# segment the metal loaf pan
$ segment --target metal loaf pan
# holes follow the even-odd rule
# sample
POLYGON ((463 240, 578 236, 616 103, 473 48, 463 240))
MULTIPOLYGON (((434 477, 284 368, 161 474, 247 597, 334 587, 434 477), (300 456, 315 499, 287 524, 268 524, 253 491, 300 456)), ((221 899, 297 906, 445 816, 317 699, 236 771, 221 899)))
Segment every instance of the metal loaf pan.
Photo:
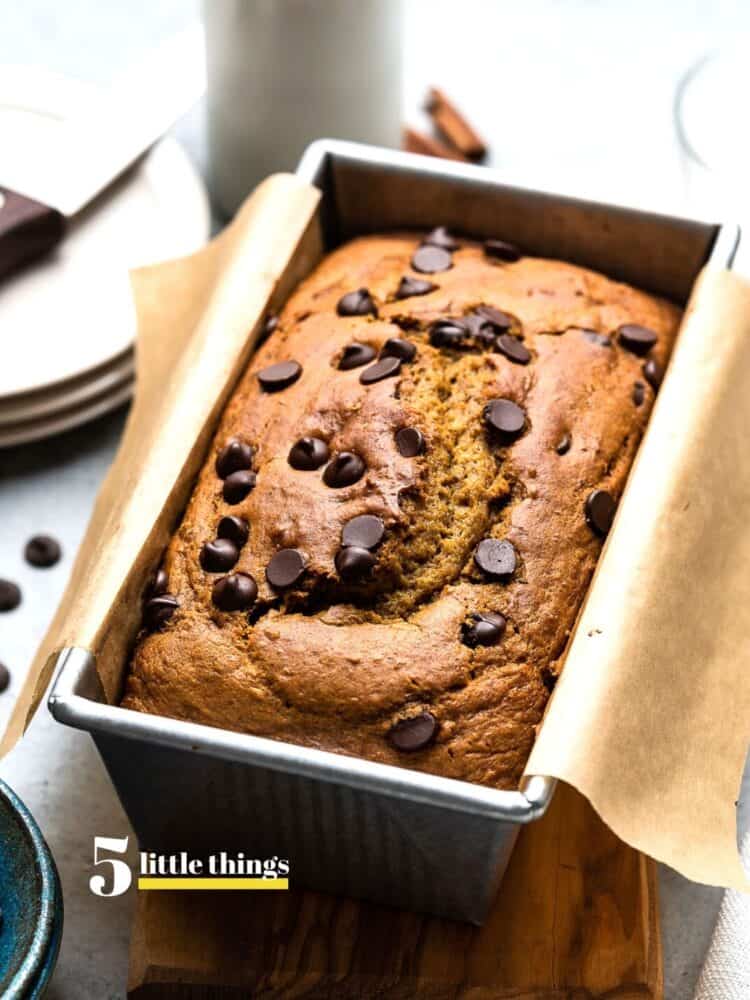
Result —
MULTIPOLYGON (((69 648, 60 655, 60 669, 48 704, 57 721, 91 732, 143 849, 159 851, 241 849, 249 856, 290 858, 292 884, 481 923, 493 902, 521 825, 542 816, 551 800, 555 782, 546 777, 530 777, 518 791, 504 791, 200 725, 140 714, 105 703, 90 652, 69 648)), ((710 259, 721 267, 730 267, 738 237, 738 230, 530 190, 508 183, 489 170, 341 142, 317 141, 306 151, 297 173, 321 189, 320 221, 326 249, 362 232, 441 225, 478 237, 500 236, 518 242, 527 253, 571 260, 685 304, 701 267, 710 259)), ((129 650, 123 647, 122 670, 126 670, 129 650)))

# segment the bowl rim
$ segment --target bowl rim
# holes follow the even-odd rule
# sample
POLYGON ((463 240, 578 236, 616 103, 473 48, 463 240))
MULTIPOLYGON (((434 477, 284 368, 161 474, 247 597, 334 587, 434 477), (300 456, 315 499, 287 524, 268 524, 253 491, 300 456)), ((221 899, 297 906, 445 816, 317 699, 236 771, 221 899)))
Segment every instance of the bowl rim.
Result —
POLYGON ((0 778, 0 803, 6 804, 10 815, 31 847, 40 887, 39 891, 40 907, 30 946, 5 988, 3 995, 4 1000, 20 1000, 25 997, 38 995, 37 991, 49 976, 55 961, 49 963, 50 951, 58 949, 62 899, 58 873, 49 848, 36 822, 27 808, 12 789, 0 778))

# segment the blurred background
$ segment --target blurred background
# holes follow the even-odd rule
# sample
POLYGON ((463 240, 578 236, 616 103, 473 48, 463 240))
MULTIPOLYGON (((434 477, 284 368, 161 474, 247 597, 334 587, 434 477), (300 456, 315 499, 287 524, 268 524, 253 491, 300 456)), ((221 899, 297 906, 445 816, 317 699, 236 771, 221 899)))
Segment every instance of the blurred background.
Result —
MULTIPOLYGON (((389 134, 398 146, 403 125, 427 134, 431 127, 422 105, 430 86, 442 88, 488 144, 486 163, 524 184, 649 207, 741 222, 750 205, 741 177, 748 161, 741 102, 748 89, 741 51, 750 29, 750 5, 743 0, 529 0, 522 4, 501 0, 383 0, 382 7, 345 0, 335 25, 315 16, 302 34, 284 31, 277 16, 302 0, 208 0, 211 121, 203 98, 170 131, 179 148, 154 185, 163 192, 165 177, 179 176, 186 196, 167 213, 173 227, 183 225, 185 250, 218 229, 239 197, 270 169, 293 169, 307 139, 300 123, 338 138, 381 139, 389 134), (359 24, 344 22, 344 7, 358 10, 359 24), (339 93, 324 100, 336 80, 339 93)), ((98 488, 115 451, 125 419, 133 366, 122 343, 122 398, 110 396, 111 412, 59 435, 0 449, 0 576, 15 580, 24 592, 20 608, 0 618, 0 660, 11 671, 10 689, 0 696, 0 725, 4 724, 29 662, 57 604, 98 488), (23 560, 23 543, 39 532, 56 536, 64 552, 59 564, 41 574, 23 560)), ((21 793, 47 836, 60 868, 66 899, 66 933, 50 996, 82 999, 121 996, 126 973, 131 898, 93 901, 88 891, 93 835, 124 836, 128 826, 89 739, 53 724, 44 710, 33 723, 28 739, 0 764, 0 775, 21 793)), ((196 0, 130 0, 126 3, 85 0, 1 0, 0 65, 34 66, 95 87, 107 87, 152 49, 194 23, 203 14, 196 0)), ((667 998, 690 998, 718 908, 720 892, 689 884, 665 869, 661 872, 667 998)), ((23 346, 22 337, 0 319, 0 348, 8 366, 23 346)), ((98 302, 98 331, 104 339, 120 320, 98 302)), ((81 304, 94 296, 94 277, 76 292, 81 304)))

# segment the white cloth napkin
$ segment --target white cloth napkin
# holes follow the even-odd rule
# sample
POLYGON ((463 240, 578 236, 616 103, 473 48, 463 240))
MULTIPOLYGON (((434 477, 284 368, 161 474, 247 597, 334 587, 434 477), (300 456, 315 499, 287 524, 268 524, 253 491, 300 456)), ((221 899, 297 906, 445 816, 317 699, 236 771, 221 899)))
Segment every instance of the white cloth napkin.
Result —
MULTIPOLYGON (((724 894, 710 944, 694 995, 694 1000, 750 1000, 750 894, 728 889, 724 894)), ((750 756, 745 768, 740 799, 738 825, 742 835, 741 854, 746 871, 750 872, 750 756)))

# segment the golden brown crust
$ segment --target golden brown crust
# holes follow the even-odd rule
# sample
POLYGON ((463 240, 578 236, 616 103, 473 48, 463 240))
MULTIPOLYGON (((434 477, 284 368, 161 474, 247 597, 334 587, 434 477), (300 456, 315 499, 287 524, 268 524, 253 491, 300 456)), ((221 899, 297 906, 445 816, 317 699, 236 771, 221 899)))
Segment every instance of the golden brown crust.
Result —
POLYGON ((452 269, 426 277, 439 287, 427 295, 394 300, 401 277, 408 274, 417 236, 363 237, 333 252, 289 299, 277 330, 261 349, 235 392, 180 528, 165 555, 169 587, 181 605, 165 627, 139 640, 123 703, 128 708, 262 735, 505 788, 516 785, 602 544, 583 517, 586 498, 594 488, 620 495, 654 398, 642 372, 643 359, 618 345, 604 346, 581 331, 612 335, 623 322, 654 329, 659 339, 649 355, 664 365, 680 322, 676 307, 576 266, 529 257, 510 264, 487 259, 479 245, 466 242, 454 253, 452 269), (251 526, 235 570, 253 575, 260 593, 252 614, 219 611, 211 602, 214 575, 201 569, 199 552, 225 514, 240 514, 251 526), (533 357, 524 367, 491 350, 453 351, 430 346, 427 329, 434 320, 466 315, 482 303, 508 312, 533 357), (378 515, 387 526, 372 579, 362 584, 343 583, 334 565, 344 523, 364 512, 378 515), (303 435, 324 438, 332 452, 352 451, 364 458, 366 473, 357 483, 337 490, 325 485, 321 471, 297 471, 288 464, 289 448, 303 435), (418 356, 394 378, 362 386, 360 368, 341 372, 336 365, 345 346, 355 340, 379 348, 391 336, 415 342, 418 356), (236 436, 254 445, 257 486, 239 505, 223 501, 214 461, 221 446, 236 436), (394 749, 386 735, 395 721, 427 708, 439 721, 433 745, 409 755, 394 749), (489 582, 474 564, 473 551, 484 536, 509 539, 520 561, 510 582, 489 582), (489 436, 481 415, 488 399, 510 398, 526 412, 526 430, 516 441, 501 445, 489 436), (269 586, 264 572, 274 552, 287 546, 304 552, 308 569, 297 587, 282 593, 269 586), (460 638, 468 614, 500 612, 509 623, 499 644, 471 649, 460 638), (255 373, 288 358, 303 365, 299 381, 278 393, 263 393, 255 373), (377 304, 379 316, 339 317, 335 309, 342 294, 366 286, 377 304), (405 459, 395 447, 395 432, 406 425, 421 429, 427 444, 423 456, 405 459), (634 382, 644 383, 645 399, 635 405, 634 382), (568 433, 571 447, 561 456, 555 446, 568 433))

